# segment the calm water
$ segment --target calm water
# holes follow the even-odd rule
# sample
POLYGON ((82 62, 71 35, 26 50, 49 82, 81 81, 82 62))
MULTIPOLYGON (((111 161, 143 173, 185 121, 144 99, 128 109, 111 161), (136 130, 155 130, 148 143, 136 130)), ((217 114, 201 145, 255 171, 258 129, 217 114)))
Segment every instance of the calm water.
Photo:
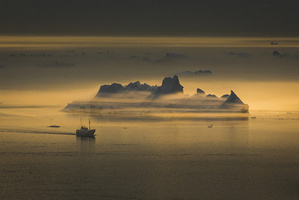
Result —
POLYGON ((144 116, 134 117, 125 119, 120 117, 93 115, 72 114, 57 112, 60 108, 55 107, 49 108, 41 107, 37 108, 0 108, 0 199, 154 199, 299 199, 299 176, 298 172, 299 162, 299 150, 298 146, 299 136, 299 114, 283 112, 252 112, 248 120, 221 120, 200 118, 186 119, 148 118, 144 116), (75 131, 80 125, 81 116, 86 123, 90 116, 97 135, 95 139, 83 138, 78 138, 74 135, 75 131), (50 125, 60 125, 60 128, 49 128, 50 125), (209 124, 214 124, 213 128, 208 128, 209 124))

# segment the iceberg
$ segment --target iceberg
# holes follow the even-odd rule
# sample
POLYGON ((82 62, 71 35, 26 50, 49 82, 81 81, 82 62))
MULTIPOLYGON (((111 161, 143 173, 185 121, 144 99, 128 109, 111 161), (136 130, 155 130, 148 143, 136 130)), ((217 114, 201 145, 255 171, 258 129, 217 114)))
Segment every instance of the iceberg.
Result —
POLYGON ((173 78, 169 77, 165 77, 162 83, 162 85, 155 90, 153 90, 153 94, 158 95, 164 94, 168 94, 183 93, 183 88, 184 88, 180 83, 177 75, 174 75, 173 78))
POLYGON ((205 95, 205 92, 201 89, 197 88, 196 94, 190 96, 184 95, 184 87, 180 84, 178 76, 174 75, 173 77, 165 77, 161 86, 154 85, 154 86, 144 83, 142 84, 138 81, 123 85, 119 83, 114 83, 110 85, 102 85, 94 98, 89 101, 83 102, 75 101, 67 105, 62 111, 69 112, 96 112, 113 114, 138 112, 140 113, 164 112, 169 113, 194 113, 209 112, 216 113, 214 112, 223 113, 248 113, 249 107, 248 105, 243 103, 241 99, 232 91, 230 95, 225 95, 220 98, 213 94, 205 95))

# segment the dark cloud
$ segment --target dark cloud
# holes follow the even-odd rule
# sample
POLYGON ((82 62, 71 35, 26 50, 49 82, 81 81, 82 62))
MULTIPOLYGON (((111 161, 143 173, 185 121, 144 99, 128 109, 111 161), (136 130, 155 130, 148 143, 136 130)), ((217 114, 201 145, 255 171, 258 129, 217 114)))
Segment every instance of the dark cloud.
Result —
POLYGON ((38 34, 49 35, 190 35, 194 36, 203 35, 240 35, 285 36, 290 35, 297 36, 299 32, 298 22, 299 14, 298 15, 299 5, 297 1, 285 0, 265 0, 261 1, 253 0, 232 0, 228 1, 218 0, 181 1, 131 0, 75 0, 71 1, 63 0, 4 0, 0 2, 0 25, 1 27, 0 34, 38 34))

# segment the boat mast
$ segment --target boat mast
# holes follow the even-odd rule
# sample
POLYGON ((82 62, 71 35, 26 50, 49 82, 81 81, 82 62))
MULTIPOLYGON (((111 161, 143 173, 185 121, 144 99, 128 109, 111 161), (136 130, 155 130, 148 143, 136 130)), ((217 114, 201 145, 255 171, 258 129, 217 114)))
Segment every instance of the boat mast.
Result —
POLYGON ((90 128, 90 117, 89 119, 89 130, 90 128))

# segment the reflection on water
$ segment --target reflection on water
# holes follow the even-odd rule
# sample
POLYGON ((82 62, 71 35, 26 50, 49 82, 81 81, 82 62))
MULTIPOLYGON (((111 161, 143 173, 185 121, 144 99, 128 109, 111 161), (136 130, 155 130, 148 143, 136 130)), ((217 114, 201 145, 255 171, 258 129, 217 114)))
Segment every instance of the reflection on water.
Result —
POLYGON ((76 142, 80 149, 80 152, 93 152, 95 149, 95 144, 96 140, 95 137, 76 137, 76 142))
POLYGON ((0 188, 6 188, 1 191, 1 199, 162 199, 298 199, 297 185, 299 179, 298 174, 298 125, 297 114, 287 114, 284 119, 266 117, 274 114, 254 113, 255 119, 237 120, 230 120, 211 118, 189 119, 174 118, 166 121, 167 117, 138 119, 113 116, 97 115, 69 114, 55 111, 47 108, 19 110, 19 115, 5 117, 11 113, 7 110, 0 118, 0 176, 0 188), (59 133, 73 133, 80 126, 80 117, 84 119, 91 118, 93 128, 97 129, 95 138, 83 138, 70 134, 59 133), (49 124, 58 124, 61 128, 53 129, 49 128, 49 124))

